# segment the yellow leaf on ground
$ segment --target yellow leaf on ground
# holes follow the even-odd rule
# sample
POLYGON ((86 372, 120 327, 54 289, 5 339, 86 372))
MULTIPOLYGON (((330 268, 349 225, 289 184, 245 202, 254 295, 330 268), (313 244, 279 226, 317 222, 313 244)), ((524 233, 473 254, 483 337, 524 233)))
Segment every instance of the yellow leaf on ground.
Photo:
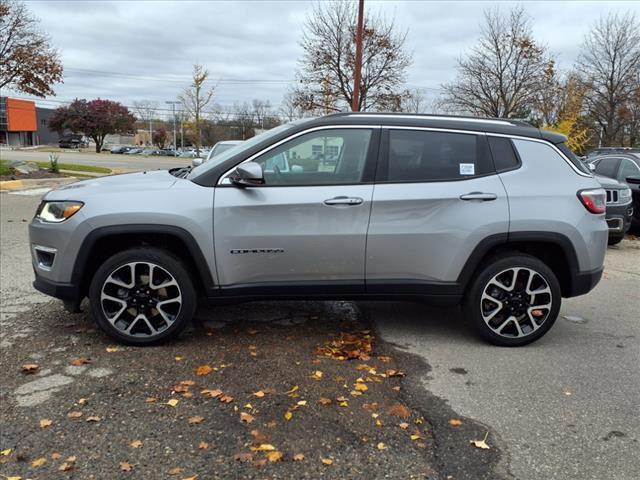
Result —
POLYGON ((31 466, 35 468, 39 467, 45 464, 47 460, 43 457, 41 457, 32 461, 31 466))
POLYGON ((302 400, 297 402, 297 405, 301 406, 305 406, 307 405, 307 401, 306 400, 302 400))
POLYGON ((274 451, 267 454, 267 459, 271 462, 275 462, 282 461, 283 457, 282 453, 278 451, 274 451))
POLYGON ((343 401, 338 404, 342 407, 348 407, 348 403, 347 401, 343 401))
POLYGON ((116 346, 112 345, 108 346, 107 345, 106 350, 109 354, 110 353, 118 352, 119 350, 120 349, 116 346))
POLYGON ((22 477, 18 476, 9 476, 11 477, 6 477, 6 480, 22 480, 22 477))
POLYGON ((9 449, 7 449, 0 451, 0 455, 3 456, 7 456, 11 454, 12 450, 10 447, 9 449))
POLYGON ((387 447, 383 442, 381 442, 377 444, 377 448, 380 450, 384 450, 388 448, 387 447))
POLYGON ((213 370, 210 366, 205 364, 200 366, 196 368, 195 373, 196 375, 201 376, 205 376, 210 374, 213 370))
POLYGON ((87 399, 85 398, 80 398, 77 403, 80 405, 83 405, 87 403, 87 399))
POLYGON ((456 427, 462 425, 463 422, 461 420, 452 418, 448 421, 449 425, 456 427))
POLYGON ((171 399, 167 401, 166 404, 172 407, 176 407, 178 405, 179 401, 178 399, 171 399))
POLYGON ((183 360, 183 357, 181 356, 176 356, 174 357, 175 361, 177 361, 178 362, 183 360))
POLYGON ((102 419, 98 416, 89 416, 88 418, 87 416, 86 422, 100 422, 101 420, 102 419))
POLYGON ((423 438, 422 437, 420 434, 412 434, 410 438, 411 438, 411 440, 415 441, 423 438))
POLYGON ((490 449, 490 447, 486 442, 486 441, 488 437, 488 430, 482 440, 471 440, 470 443, 474 445, 476 448, 483 449, 490 449))
POLYGON ((135 449, 141 448, 142 444, 142 441, 138 440, 135 440, 130 443, 130 446, 135 449))
POLYGON ((332 465, 334 461, 328 458, 321 458, 322 463, 325 465, 332 465))
POLYGON ((243 408, 251 410, 253 408, 251 404, 250 403, 246 403, 248 404, 245 404, 243 408))
POLYGON ((300 388, 297 385, 293 387, 288 391, 287 390, 286 394, 291 394, 295 392, 300 388))
POLYGON ((47 428, 52 425, 52 421, 48 419, 41 419, 39 423, 41 429, 42 428, 47 428))
POLYGON ((356 391, 361 391, 363 392, 368 390, 368 388, 366 384, 362 383, 356 383, 354 387, 356 391))
POLYGON ((311 378, 318 380, 322 379, 323 375, 323 372, 318 370, 311 375, 311 378))
POLYGON ((260 444, 257 448, 256 446, 256 451, 274 451, 276 450, 274 446, 270 444, 260 444))
POLYGON ((65 462, 57 469, 60 471, 69 471, 73 469, 74 467, 74 463, 72 462, 65 462))
POLYGON ((284 415, 284 417, 287 421, 291 420, 293 415, 291 411, 287 411, 284 415))
POLYGON ((265 392, 261 390, 256 392, 252 394, 259 398, 261 398, 265 396, 265 392))

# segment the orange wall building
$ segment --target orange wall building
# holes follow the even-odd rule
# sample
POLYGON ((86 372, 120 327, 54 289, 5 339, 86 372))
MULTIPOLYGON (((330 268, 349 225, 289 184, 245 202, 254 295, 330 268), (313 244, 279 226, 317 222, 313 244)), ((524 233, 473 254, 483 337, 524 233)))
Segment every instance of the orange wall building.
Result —
POLYGON ((14 99, 6 97, 0 97, 0 143, 16 146, 28 146, 35 145, 36 139, 37 124, 36 107, 35 102, 27 100, 14 99))

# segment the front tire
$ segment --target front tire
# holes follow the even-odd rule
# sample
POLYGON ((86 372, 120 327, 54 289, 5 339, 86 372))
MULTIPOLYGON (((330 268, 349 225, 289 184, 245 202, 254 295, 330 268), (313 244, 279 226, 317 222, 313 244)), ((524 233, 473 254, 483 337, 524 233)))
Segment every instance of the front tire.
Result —
POLYGON ((560 311, 561 301, 561 292, 558 280, 552 270, 544 263, 535 257, 523 254, 511 254, 505 257, 492 259, 481 266, 467 293, 463 307, 466 318, 470 320, 478 334, 490 343, 501 346, 522 346, 535 341, 543 336, 554 324, 560 311))
POLYGON ((192 318, 196 308, 197 297, 188 270, 180 260, 166 251, 155 248, 133 248, 114 255, 105 261, 97 270, 92 279, 89 294, 92 315, 98 326, 111 337, 121 343, 142 346, 160 343, 179 334, 192 318))

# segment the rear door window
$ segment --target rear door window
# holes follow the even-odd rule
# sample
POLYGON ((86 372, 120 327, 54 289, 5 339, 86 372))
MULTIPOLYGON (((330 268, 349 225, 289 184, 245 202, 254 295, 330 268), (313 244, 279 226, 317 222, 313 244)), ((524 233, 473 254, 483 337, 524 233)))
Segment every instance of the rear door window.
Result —
POLYGON ((388 134, 387 151, 379 165, 377 180, 392 182, 420 182, 462 180, 493 173, 493 167, 490 160, 485 136, 472 134, 433 131, 389 129, 388 134))

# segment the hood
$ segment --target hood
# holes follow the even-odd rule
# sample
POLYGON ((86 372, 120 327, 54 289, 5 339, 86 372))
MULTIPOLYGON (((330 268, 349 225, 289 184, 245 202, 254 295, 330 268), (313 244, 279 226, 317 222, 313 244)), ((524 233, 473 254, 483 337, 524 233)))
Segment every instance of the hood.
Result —
POLYGON ((81 200, 85 197, 104 194, 124 193, 155 190, 161 190, 170 188, 178 180, 166 170, 154 170, 127 174, 114 175, 89 179, 66 185, 50 191, 44 196, 43 200, 81 200))
POLYGON ((614 179, 600 175, 594 174, 594 178, 598 181, 603 188, 620 189, 627 188, 627 185, 620 182, 614 179))

